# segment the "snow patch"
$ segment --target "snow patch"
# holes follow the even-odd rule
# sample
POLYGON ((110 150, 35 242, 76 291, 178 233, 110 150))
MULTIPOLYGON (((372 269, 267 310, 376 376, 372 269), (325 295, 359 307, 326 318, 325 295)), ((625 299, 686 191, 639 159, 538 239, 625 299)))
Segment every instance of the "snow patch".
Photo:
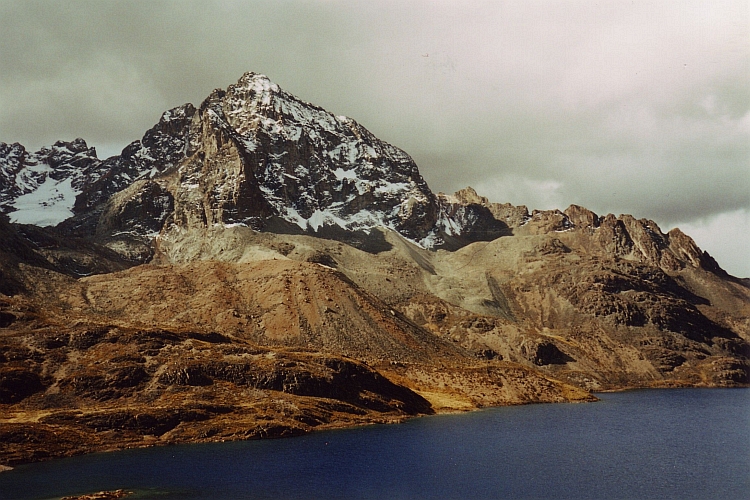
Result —
POLYGON ((442 240, 437 234, 437 230, 432 230, 426 237, 419 241, 415 241, 407 238, 408 241, 411 241, 421 247, 427 249, 431 249, 440 244, 444 242, 442 240))
POLYGON ((296 224, 302 229, 305 230, 307 227, 307 220, 298 213, 297 210, 292 207, 286 207, 285 211, 286 213, 286 220, 296 224))
POLYGON ((378 186, 375 191, 377 193, 398 194, 409 189, 410 188, 409 184, 405 183, 394 183, 384 182, 378 186))
POLYGON ((338 180, 349 179, 357 179, 356 173, 354 169, 347 170, 343 170, 343 169, 339 167, 333 172, 338 180))
POLYGON ((56 225, 74 215, 72 211, 76 197, 80 192, 73 189, 71 177, 62 181, 57 181, 47 176, 44 182, 33 191, 20 196, 10 205, 16 209, 9 214, 10 222, 22 224, 32 224, 43 227, 56 225))

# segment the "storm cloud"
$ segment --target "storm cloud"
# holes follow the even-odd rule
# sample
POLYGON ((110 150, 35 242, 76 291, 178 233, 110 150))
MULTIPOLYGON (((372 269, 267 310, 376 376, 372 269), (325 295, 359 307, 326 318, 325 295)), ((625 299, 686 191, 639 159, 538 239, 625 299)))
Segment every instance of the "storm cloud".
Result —
POLYGON ((0 2, 0 142, 20 142, 30 149, 81 136, 103 156, 114 154, 153 125, 164 110, 190 101, 197 104, 215 88, 227 86, 249 70, 266 74, 281 87, 332 112, 350 116, 382 138, 412 154, 432 189, 451 192, 470 184, 493 201, 527 205, 531 208, 564 208, 573 202, 601 213, 627 213, 656 220, 664 231, 676 225, 683 227, 731 273, 750 277, 750 261, 744 244, 750 231, 750 89, 749 4, 744 0, 725 2, 653 1, 564 2, 338 1, 267 1, 263 2, 195 1, 160 2, 134 1, 0 2))

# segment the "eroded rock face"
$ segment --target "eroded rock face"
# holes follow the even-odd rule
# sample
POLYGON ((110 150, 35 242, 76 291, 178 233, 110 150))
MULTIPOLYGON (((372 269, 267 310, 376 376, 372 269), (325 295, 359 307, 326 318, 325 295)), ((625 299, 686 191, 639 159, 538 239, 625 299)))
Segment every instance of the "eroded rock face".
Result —
POLYGON ((168 218, 173 216, 174 206, 174 199, 171 192, 155 181, 144 179, 137 181, 108 199, 101 208, 96 230, 96 239, 107 247, 133 262, 144 262, 150 260, 154 250, 152 243, 159 234, 168 218))
POLYGON ((410 239, 422 240, 433 227, 437 213, 436 200, 419 173, 412 159, 404 152, 378 139, 353 120, 331 114, 320 108, 304 102, 285 92, 262 75, 247 73, 234 85, 213 92, 200 106, 190 126, 191 140, 187 158, 179 168, 175 224, 179 226, 244 224, 257 229, 266 228, 271 218, 279 218, 299 230, 315 233, 326 226, 335 226, 348 231, 369 231, 378 226, 392 227, 410 239))
POLYGON ((721 272, 714 260, 678 229, 664 235, 653 221, 625 216, 600 216, 574 204, 564 211, 529 211, 523 206, 492 203, 468 187, 452 195, 432 194, 414 162, 405 152, 380 140, 351 118, 337 116, 287 93, 263 75, 248 72, 229 88, 215 90, 197 108, 189 103, 165 112, 158 123, 118 155, 101 161, 81 138, 69 143, 60 142, 29 155, 21 145, 0 144, 0 210, 9 213, 13 221, 60 225, 62 233, 95 239, 132 261, 147 261, 153 254, 156 235, 182 230, 243 225, 259 230, 289 233, 302 232, 382 250, 370 237, 379 226, 390 228, 425 248, 454 250, 475 241, 486 241, 516 233, 537 235, 571 231, 588 240, 587 246, 602 254, 639 260, 671 272, 690 266, 721 272), (63 209, 48 220, 50 205, 63 209))
POLYGON ((90 232, 95 229, 95 224, 84 224, 88 220, 83 216, 93 211, 112 196, 141 179, 152 179, 168 171, 184 160, 190 139, 189 134, 189 125, 196 110, 190 103, 164 112, 156 125, 145 133, 141 141, 135 141, 123 149, 120 155, 106 159, 100 167, 105 173, 94 182, 87 184, 82 192, 77 196, 74 209, 77 219, 69 223, 71 227, 90 232))
POLYGON ((600 223, 599 217, 592 211, 577 205, 570 205, 564 212, 564 213, 575 227, 582 228, 595 228, 599 227, 600 223))
POLYGON ((676 272, 687 267, 700 268, 722 275, 726 275, 711 256, 701 250, 692 239, 677 228, 664 234, 654 220, 637 219, 628 214, 617 216, 610 214, 601 216, 583 207, 572 205, 564 211, 555 210, 535 211, 522 224, 511 227, 518 234, 541 235, 555 233, 565 233, 566 241, 574 241, 576 246, 584 248, 591 253, 606 258, 616 257, 633 260, 659 268, 667 272, 676 272))
POLYGON ((503 223, 510 228, 516 228, 526 223, 530 217, 528 210, 526 206, 515 206, 509 203, 495 203, 491 202, 485 197, 478 195, 474 189, 469 186, 454 193, 453 197, 460 203, 466 205, 473 204, 477 204, 487 208, 492 214, 495 219, 503 223))
POLYGON ((423 245, 429 248, 457 249, 475 241, 490 241, 499 237, 512 234, 507 222, 497 219, 485 199, 478 197, 471 187, 451 195, 438 194, 438 217, 434 228, 430 233, 427 239, 422 241, 423 245))
POLYGON ((317 428, 399 420, 415 414, 515 403, 591 400, 588 390, 682 386, 733 386, 750 384, 750 289, 745 281, 731 278, 679 228, 664 234, 655 222, 626 215, 600 215, 580 206, 541 211, 491 202, 468 187, 452 195, 431 193, 407 153, 379 140, 351 119, 336 116, 286 93, 262 75, 249 73, 225 90, 215 90, 198 108, 188 104, 164 113, 158 124, 116 156, 101 161, 81 139, 29 154, 19 145, 0 144, 0 212, 0 313, 0 406, 22 420, 0 424, 0 463, 14 463, 86 451, 147 444, 296 435, 317 428), (64 220, 47 220, 46 206, 60 207, 64 220))

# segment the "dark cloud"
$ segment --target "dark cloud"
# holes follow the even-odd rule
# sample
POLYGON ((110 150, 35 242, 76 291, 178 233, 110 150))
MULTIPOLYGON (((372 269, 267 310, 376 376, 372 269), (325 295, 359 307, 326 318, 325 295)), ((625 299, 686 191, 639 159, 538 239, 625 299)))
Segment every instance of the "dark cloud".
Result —
MULTIPOLYGON (((265 73, 282 87, 337 114, 349 115, 381 137, 413 155, 432 189, 450 192, 470 184, 492 199, 546 209, 578 203, 601 213, 628 213, 657 220, 664 228, 680 223, 714 235, 699 244, 719 249, 730 221, 746 225, 736 230, 749 234, 750 194, 750 53, 747 42, 749 9, 745 0, 718 2, 592 2, 313 1, 55 1, 0 2, 0 141, 18 141, 30 148, 80 136, 107 153, 115 153, 154 124, 163 110, 188 102, 198 103, 215 87, 226 87, 247 70, 265 73)), ((747 256, 735 251, 721 262, 738 274, 750 275, 747 256)))

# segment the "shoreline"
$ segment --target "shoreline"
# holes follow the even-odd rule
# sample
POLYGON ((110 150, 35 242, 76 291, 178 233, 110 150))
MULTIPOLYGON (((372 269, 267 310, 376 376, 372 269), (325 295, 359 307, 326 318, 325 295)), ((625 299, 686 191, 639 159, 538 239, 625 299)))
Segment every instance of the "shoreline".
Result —
POLYGON ((123 439, 121 445, 112 442, 107 446, 89 448, 84 445, 59 454, 45 456, 30 460, 12 461, 0 465, 0 473, 10 471, 19 466, 35 463, 97 453, 108 453, 132 449, 192 444, 200 444, 268 439, 280 439, 291 438, 314 433, 379 425, 399 424, 414 419, 431 416, 448 415, 453 415, 495 408, 544 404, 562 404, 595 403, 601 401, 595 394, 605 394, 634 391, 685 389, 750 389, 750 384, 728 386, 678 385, 629 387, 603 390, 590 393, 593 399, 554 402, 542 401, 532 401, 473 407, 475 408, 444 408, 435 410, 433 414, 407 415, 395 415, 366 419, 356 422, 333 421, 327 424, 304 430, 290 425, 276 428, 277 433, 273 435, 256 433, 247 438, 241 436, 192 439, 178 439, 160 442, 153 438, 144 440, 138 443, 123 439))

